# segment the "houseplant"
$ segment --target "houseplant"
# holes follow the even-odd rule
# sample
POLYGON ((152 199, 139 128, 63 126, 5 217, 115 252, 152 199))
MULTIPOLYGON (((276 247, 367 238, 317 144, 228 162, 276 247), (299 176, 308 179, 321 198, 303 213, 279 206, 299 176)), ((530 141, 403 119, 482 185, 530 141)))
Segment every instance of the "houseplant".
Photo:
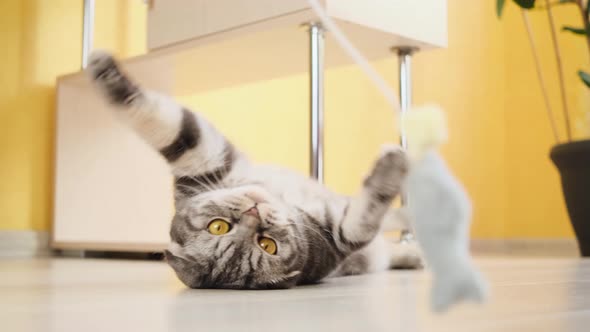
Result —
MULTIPOLYGON (((556 26, 553 18, 552 7, 560 5, 570 5, 575 6, 579 9, 581 16, 580 22, 575 26, 562 26, 562 31, 578 35, 586 41, 590 56, 590 0, 511 0, 521 8, 523 20, 524 21, 536 66, 537 74, 541 87, 546 108, 549 114, 554 136, 557 143, 550 151, 550 157, 560 173, 563 192, 568 212, 578 243, 581 255, 590 257, 590 140, 572 140, 570 115, 566 99, 563 69, 561 62, 561 54, 557 39, 556 26), (561 97, 561 104, 564 115, 567 138, 564 142, 560 142, 547 93, 545 83, 533 37, 531 27, 528 21, 527 10, 541 9, 546 11, 550 28, 553 47, 558 66, 557 70, 561 97)), ((578 74, 583 84, 590 88, 590 73, 579 69, 578 74)), ((502 16, 506 0, 497 0, 496 5, 498 18, 502 16)))

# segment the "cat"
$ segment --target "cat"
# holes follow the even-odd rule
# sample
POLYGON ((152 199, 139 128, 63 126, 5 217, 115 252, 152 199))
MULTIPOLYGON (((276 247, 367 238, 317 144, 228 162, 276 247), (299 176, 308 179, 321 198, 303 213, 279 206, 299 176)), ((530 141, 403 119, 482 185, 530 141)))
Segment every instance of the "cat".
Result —
POLYGON ((417 250, 387 242, 381 233, 383 220, 391 214, 390 208, 392 201, 399 193, 408 169, 408 161, 404 152, 397 146, 387 144, 363 183, 359 194, 351 198, 335 194, 319 183, 295 172, 272 166, 253 164, 200 114, 191 111, 176 103, 172 98, 143 89, 129 78, 115 58, 106 52, 95 51, 89 60, 87 71, 94 86, 111 105, 116 115, 168 161, 175 180, 175 211, 170 230, 171 241, 165 253, 166 260, 181 281, 190 288, 269 289, 289 288, 297 285, 317 283, 327 277, 362 274, 400 267, 412 268, 421 266, 421 259, 417 250))

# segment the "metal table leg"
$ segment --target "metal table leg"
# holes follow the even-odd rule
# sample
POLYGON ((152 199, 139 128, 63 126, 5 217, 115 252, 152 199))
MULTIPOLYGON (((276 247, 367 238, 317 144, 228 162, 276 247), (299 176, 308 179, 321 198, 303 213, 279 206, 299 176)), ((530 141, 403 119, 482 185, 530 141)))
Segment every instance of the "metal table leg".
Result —
POLYGON ((89 56, 93 46, 94 25, 95 9, 95 0, 84 0, 83 17, 83 25, 82 48, 82 68, 86 68, 88 61, 89 56))
POLYGON ((321 183, 324 181, 323 131, 324 127, 323 121, 324 113, 324 31, 321 25, 317 23, 309 23, 310 59, 309 63, 310 67, 310 119, 311 147, 310 166, 311 176, 321 183))
MULTIPOLYGON (((412 102, 412 92, 411 69, 412 54, 414 53, 415 49, 411 48, 402 47, 394 49, 397 51, 399 63, 399 89, 401 112, 403 118, 403 113, 407 112, 411 106, 412 102)), ((408 229, 402 230, 401 235, 400 242, 405 243, 414 240, 414 236, 411 230, 411 226, 409 224, 408 229)), ((407 149, 408 147, 408 141, 404 126, 402 125, 400 129, 400 141, 402 148, 407 149)), ((402 194, 402 205, 408 205, 408 198, 406 194, 402 194)))

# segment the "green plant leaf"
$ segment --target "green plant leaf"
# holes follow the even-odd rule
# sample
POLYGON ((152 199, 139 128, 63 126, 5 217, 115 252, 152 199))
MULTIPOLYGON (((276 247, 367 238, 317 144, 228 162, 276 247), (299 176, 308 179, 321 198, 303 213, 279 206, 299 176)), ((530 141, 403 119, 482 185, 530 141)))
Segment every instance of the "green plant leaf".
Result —
POLYGON ((505 3, 505 0, 497 0, 496 3, 496 13, 498 18, 501 18, 503 11, 505 3))
POLYGON ((586 35, 587 31, 583 28, 579 28, 568 26, 564 26, 563 28, 562 26, 562 31, 567 31, 571 32, 575 34, 584 35, 586 35))
POLYGON ((590 15, 590 1, 588 1, 586 7, 586 16, 589 17, 590 15))
POLYGON ((584 83, 589 89, 590 87, 590 74, 587 73, 581 70, 579 70, 578 73, 579 76, 584 83))
POLYGON ((535 0, 513 0, 516 4, 523 8, 528 9, 530 9, 534 7, 535 5, 535 0))

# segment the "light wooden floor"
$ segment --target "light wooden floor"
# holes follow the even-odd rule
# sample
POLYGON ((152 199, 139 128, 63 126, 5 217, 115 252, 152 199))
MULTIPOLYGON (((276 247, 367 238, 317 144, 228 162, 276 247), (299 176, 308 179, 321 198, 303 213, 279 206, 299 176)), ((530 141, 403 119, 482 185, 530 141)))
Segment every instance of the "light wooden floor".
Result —
POLYGON ((428 310, 427 302, 429 279, 427 272, 391 272, 368 276, 333 279, 321 285, 282 291, 251 291, 187 290, 176 280, 171 271, 163 262, 62 259, 0 261, 0 330, 8 332, 25 331, 142 331, 247 331, 268 332, 291 331, 325 331, 334 332, 357 331, 467 331, 471 332, 492 331, 590 331, 590 262, 574 259, 506 259, 486 258, 477 261, 492 284, 492 299, 484 306, 463 305, 444 316, 431 315, 428 310))

